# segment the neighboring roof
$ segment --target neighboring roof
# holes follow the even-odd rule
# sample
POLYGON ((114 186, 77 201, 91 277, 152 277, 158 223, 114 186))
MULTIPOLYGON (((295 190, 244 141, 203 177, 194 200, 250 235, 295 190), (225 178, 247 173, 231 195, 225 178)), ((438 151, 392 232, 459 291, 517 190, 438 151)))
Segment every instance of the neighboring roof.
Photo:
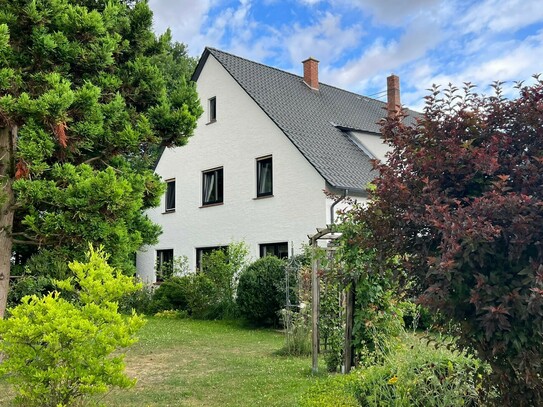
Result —
POLYGON ((285 134, 323 178, 333 187, 355 191, 363 190, 376 174, 370 174, 373 168, 370 159, 351 139, 346 129, 372 133, 380 133, 378 121, 386 115, 386 103, 320 83, 319 90, 312 90, 303 81, 302 77, 211 48, 206 48, 193 75, 193 81, 197 80, 209 55, 213 55, 247 93, 285 134))

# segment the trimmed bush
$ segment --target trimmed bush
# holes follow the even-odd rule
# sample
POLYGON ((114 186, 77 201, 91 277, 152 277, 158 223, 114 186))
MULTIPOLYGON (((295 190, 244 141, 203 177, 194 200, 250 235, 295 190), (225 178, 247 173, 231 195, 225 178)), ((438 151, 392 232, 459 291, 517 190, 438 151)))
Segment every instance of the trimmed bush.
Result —
POLYGON ((153 293, 149 312, 153 314, 161 311, 170 310, 187 310, 188 306, 187 291, 189 290, 189 286, 191 282, 189 276, 185 276, 181 277, 172 277, 164 281, 153 293))
POLYGON ((240 275, 237 293, 237 302, 241 315, 249 322, 256 325, 271 326, 276 326, 279 322, 279 316, 278 312, 284 307, 285 301, 285 263, 276 257, 272 256, 266 256, 256 261, 249 266, 240 275))

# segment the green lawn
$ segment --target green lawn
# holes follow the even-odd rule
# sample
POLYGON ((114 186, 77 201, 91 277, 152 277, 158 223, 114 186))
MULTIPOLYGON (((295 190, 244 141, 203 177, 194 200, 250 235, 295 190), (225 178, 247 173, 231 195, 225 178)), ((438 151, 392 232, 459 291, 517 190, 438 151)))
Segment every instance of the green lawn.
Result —
POLYGON ((151 318, 141 332, 140 341, 127 352, 127 371, 130 376, 139 378, 135 388, 130 390, 114 391, 102 400, 108 406, 295 406, 301 393, 316 379, 311 374, 311 358, 285 357, 274 354, 283 344, 283 334, 268 330, 256 330, 243 328, 233 323, 220 322, 151 318))
MULTIPOLYGON (((311 357, 291 357, 281 356, 274 354, 283 345, 283 335, 277 331, 245 328, 231 322, 150 318, 140 333, 140 341, 128 349, 126 358, 127 372, 130 377, 136 377, 138 381, 134 388, 127 390, 114 390, 105 396, 101 396, 99 401, 107 406, 159 406, 163 407, 174 406, 237 406, 296 406, 298 398, 314 381, 327 375, 323 374, 316 377, 311 374, 311 357)), ((9 405, 8 401, 13 394, 6 383, 0 380, 0 406, 9 405)), ((323 364, 321 371, 326 371, 323 364)))

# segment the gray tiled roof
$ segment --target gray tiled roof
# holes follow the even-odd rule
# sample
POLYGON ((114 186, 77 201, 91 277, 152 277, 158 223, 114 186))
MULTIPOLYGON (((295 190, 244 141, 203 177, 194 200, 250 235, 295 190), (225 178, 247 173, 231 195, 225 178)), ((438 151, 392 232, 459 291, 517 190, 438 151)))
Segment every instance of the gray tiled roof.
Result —
POLYGON ((284 133, 318 172, 331 186, 342 189, 361 190, 375 177, 370 159, 350 138, 347 133, 339 128, 344 128, 373 133, 379 133, 379 127, 377 123, 386 113, 384 102, 359 95, 320 83, 318 91, 310 89, 303 81, 302 77, 229 54, 213 48, 206 48, 192 79, 196 81, 202 68, 211 53, 284 133))

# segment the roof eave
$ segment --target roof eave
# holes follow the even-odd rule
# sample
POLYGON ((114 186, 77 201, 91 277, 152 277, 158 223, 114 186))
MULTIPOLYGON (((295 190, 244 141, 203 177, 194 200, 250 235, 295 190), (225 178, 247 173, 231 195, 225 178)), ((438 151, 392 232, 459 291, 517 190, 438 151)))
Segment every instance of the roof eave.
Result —
POLYGON ((210 54, 209 48, 207 47, 206 46, 191 77, 191 81, 195 82, 197 81, 210 54))

